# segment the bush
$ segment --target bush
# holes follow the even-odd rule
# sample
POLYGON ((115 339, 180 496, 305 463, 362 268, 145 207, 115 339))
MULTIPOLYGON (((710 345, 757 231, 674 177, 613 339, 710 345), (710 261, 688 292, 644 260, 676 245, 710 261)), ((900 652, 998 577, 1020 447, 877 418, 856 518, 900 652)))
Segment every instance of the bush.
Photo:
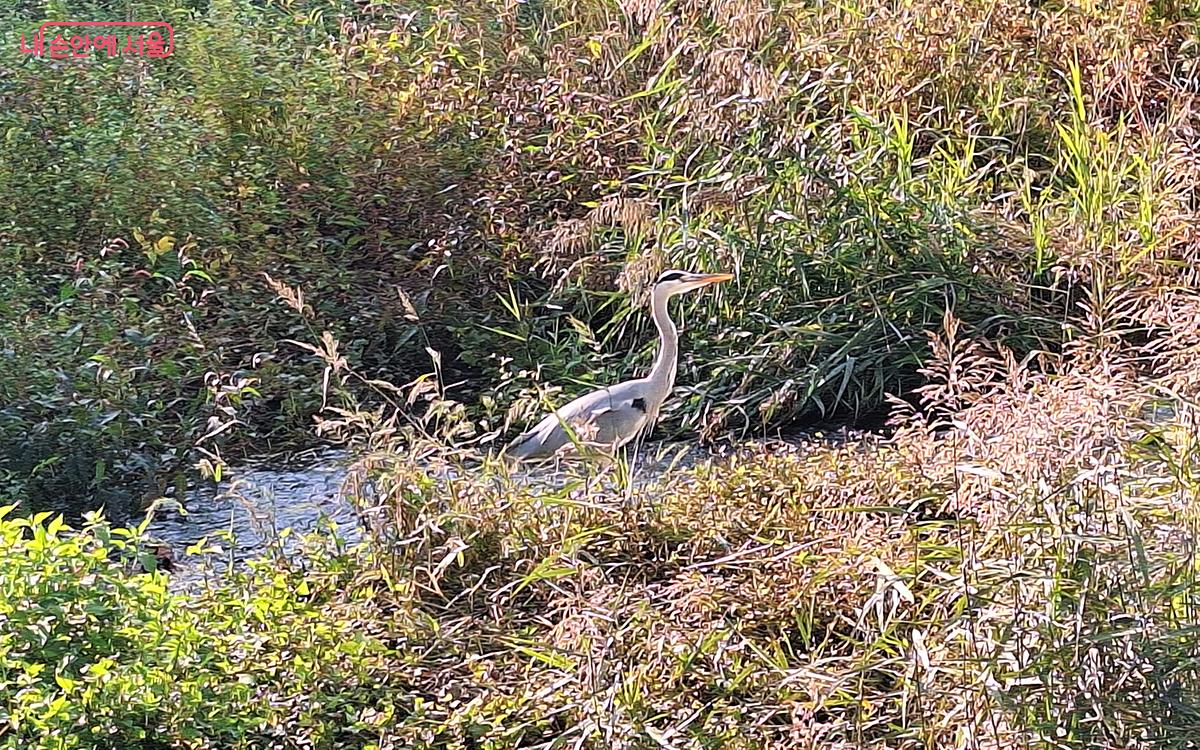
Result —
MULTIPOLYGON (((15 39, 0 52, 0 132, 7 134, 0 189, 9 199, 0 210, 0 271, 7 281, 0 293, 3 375, 0 379, 0 467, 22 483, 30 510, 107 506, 119 520, 138 507, 141 494, 161 492, 190 460, 189 451, 219 424, 230 421, 227 382, 263 381, 267 397, 247 392, 235 415, 253 427, 246 436, 286 443, 309 424, 315 406, 294 383, 312 376, 300 367, 281 372, 276 341, 299 333, 264 300, 260 271, 284 269, 307 282, 319 310, 340 321, 363 315, 379 324, 353 344, 360 350, 372 335, 387 339, 397 333, 370 301, 375 280, 348 267, 369 250, 363 215, 378 210, 377 176, 368 166, 386 147, 388 121, 379 112, 360 106, 318 12, 300 17, 282 7, 219 0, 211 3, 155 2, 114 10, 87 3, 54 5, 56 19, 113 20, 133 11, 142 20, 171 20, 178 35, 176 54, 163 60, 107 59, 62 62, 22 58, 15 39)), ((0 12, 6 27, 31 33, 41 19, 21 4, 0 12)), ((236 452, 235 431, 219 440, 236 452)))
POLYGON ((6 593, 0 607, 0 746, 7 748, 58 748, 255 747, 303 734, 314 747, 344 746, 369 727, 357 718, 383 694, 374 685, 388 680, 378 669, 388 651, 381 640, 354 626, 353 604, 337 594, 344 565, 329 557, 306 576, 262 564, 216 586, 185 594, 168 588, 168 577, 158 570, 140 529, 113 528, 92 514, 77 533, 43 513, 31 519, 12 518, 12 505, 0 510, 0 585, 6 593), (135 575, 137 566, 156 572, 135 575))

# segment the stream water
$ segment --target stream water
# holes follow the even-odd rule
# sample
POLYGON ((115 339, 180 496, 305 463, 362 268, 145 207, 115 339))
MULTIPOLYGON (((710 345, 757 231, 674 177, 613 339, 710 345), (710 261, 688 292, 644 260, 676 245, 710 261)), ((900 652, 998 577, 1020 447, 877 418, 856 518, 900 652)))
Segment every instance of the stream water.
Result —
MULTIPOLYGON (((297 537, 320 528, 331 530, 350 544, 360 539, 362 527, 358 512, 347 499, 342 486, 349 474, 353 459, 346 453, 310 454, 306 459, 286 465, 246 467, 233 471, 233 481, 224 483, 219 489, 211 484, 195 488, 184 498, 185 514, 166 506, 157 510, 148 530, 151 536, 169 545, 176 577, 191 578, 200 572, 194 556, 185 555, 186 548, 206 538, 220 547, 222 554, 207 558, 217 570, 270 552, 270 546, 278 543, 285 554, 295 549, 297 537)), ((728 446, 715 451, 704 450, 692 444, 648 444, 640 451, 635 473, 636 484, 654 481, 673 465, 688 466, 707 458, 719 458, 732 452, 728 446)), ((840 442, 862 432, 843 429, 833 433, 799 434, 767 440, 749 440, 734 448, 769 445, 775 450, 794 451, 817 442, 840 442)), ((1161 405, 1146 412, 1147 421, 1163 423, 1173 419, 1172 407, 1161 405)), ((516 476, 520 480, 556 481, 548 469, 516 476)))
POLYGON ((148 529, 150 535, 170 546, 176 567, 188 567, 185 550, 203 539, 224 550, 213 562, 219 565, 250 559, 266 553, 270 545, 278 541, 283 530, 291 529, 295 536, 314 531, 320 526, 334 530, 341 537, 353 542, 359 538, 360 526, 356 511, 340 492, 351 462, 346 454, 328 453, 284 466, 239 468, 232 471, 233 479, 218 486, 208 483, 193 489, 184 500, 182 513, 168 504, 156 510, 148 529))
MULTIPOLYGON (((233 478, 216 487, 211 482, 191 490, 183 501, 183 513, 170 504, 157 508, 147 533, 170 547, 174 575, 188 578, 200 572, 196 567, 198 557, 185 554, 188 547, 207 539, 206 547, 220 547, 221 553, 207 558, 216 570, 266 554, 275 543, 285 555, 295 550, 298 536, 320 529, 331 531, 350 544, 361 539, 361 519, 343 490, 353 462, 349 454, 333 452, 312 456, 289 465, 264 467, 242 467, 231 472, 233 478), (292 530, 281 538, 284 529, 292 530)), ((710 452, 688 444, 657 444, 645 446, 638 459, 635 474, 636 484, 654 481, 673 465, 688 466, 704 459, 729 454, 729 448, 710 452)), ((515 476, 520 480, 556 480, 549 470, 515 476)), ((801 441, 797 438, 770 441, 784 449, 794 450, 801 441)))

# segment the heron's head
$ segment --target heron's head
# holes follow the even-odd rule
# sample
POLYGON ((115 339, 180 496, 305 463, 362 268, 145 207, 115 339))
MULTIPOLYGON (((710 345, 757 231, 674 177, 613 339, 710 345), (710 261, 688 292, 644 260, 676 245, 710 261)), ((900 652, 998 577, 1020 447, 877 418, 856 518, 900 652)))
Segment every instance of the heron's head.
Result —
POLYGON ((733 274, 723 273, 700 274, 677 270, 667 270, 661 274, 655 282, 653 289, 654 293, 669 296, 703 287, 712 284, 728 281, 734 278, 733 274))

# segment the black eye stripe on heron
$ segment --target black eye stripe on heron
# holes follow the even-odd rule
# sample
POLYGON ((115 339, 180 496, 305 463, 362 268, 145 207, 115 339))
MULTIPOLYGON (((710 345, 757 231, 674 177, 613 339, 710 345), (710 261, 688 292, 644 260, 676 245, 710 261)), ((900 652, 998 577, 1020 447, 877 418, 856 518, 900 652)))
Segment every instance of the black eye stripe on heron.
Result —
POLYGON ((685 274, 679 271, 666 271, 657 279, 656 284, 671 281, 675 281, 683 279, 685 274))

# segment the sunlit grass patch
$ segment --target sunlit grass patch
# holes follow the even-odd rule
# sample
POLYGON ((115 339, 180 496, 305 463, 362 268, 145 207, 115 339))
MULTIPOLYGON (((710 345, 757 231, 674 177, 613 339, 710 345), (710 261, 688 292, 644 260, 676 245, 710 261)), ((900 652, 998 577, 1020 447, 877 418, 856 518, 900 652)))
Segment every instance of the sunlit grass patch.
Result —
MULTIPOLYGON (((972 348, 949 321, 931 362, 924 416, 904 415, 893 435, 752 446, 624 487, 613 467, 566 466, 550 481, 514 475, 470 446, 415 433, 372 432, 350 491, 371 533, 366 547, 346 553, 319 543, 299 558, 281 557, 184 600, 171 596, 129 632, 137 640, 162 631, 173 660, 153 663, 148 692, 186 691, 179 711, 152 711, 145 720, 172 746, 218 746, 234 732, 261 739, 285 732, 337 748, 368 740, 414 747, 484 746, 506 748, 578 743, 581 747, 764 747, 1187 747, 1200 683, 1193 638, 1196 608, 1191 532, 1194 504, 1190 432, 1145 423, 1139 406, 1158 393, 1129 379, 1125 366, 1048 375, 972 348)), ((122 651, 134 675, 156 653, 122 651)), ((4 563, 10 571, 27 551, 15 540, 4 563)), ((1176 424, 1188 425, 1192 408, 1179 403, 1176 424)), ((466 434, 451 421, 437 423, 449 434, 466 434)), ((85 602, 96 592, 76 587, 72 596, 85 602)), ((103 703, 70 708, 85 717, 103 703)), ((454 413, 433 399, 430 413, 454 413)))
POLYGON ((920 415, 900 408, 894 434, 789 447, 754 446, 625 488, 608 473, 566 471, 554 484, 516 479, 488 462, 460 464, 463 448, 449 450, 455 476, 411 482, 428 471, 402 457, 376 467, 382 479, 426 488, 418 496, 393 494, 391 502, 443 512, 399 545, 380 537, 381 563, 405 601, 489 666, 476 704, 498 736, 516 742, 578 741, 595 746, 670 737, 683 742, 897 747, 930 746, 993 747, 1013 742, 1123 747, 1120 737, 1158 748, 1189 728, 1192 714, 1173 705, 1198 691, 1190 633, 1194 603, 1188 533, 1171 506, 1191 480, 1178 468, 1188 441, 1146 440, 1145 403, 1158 395, 1119 360, 1048 374, 965 337, 951 316, 932 343, 920 415), (1174 718, 1161 725, 1153 717, 1164 711, 1174 718))

